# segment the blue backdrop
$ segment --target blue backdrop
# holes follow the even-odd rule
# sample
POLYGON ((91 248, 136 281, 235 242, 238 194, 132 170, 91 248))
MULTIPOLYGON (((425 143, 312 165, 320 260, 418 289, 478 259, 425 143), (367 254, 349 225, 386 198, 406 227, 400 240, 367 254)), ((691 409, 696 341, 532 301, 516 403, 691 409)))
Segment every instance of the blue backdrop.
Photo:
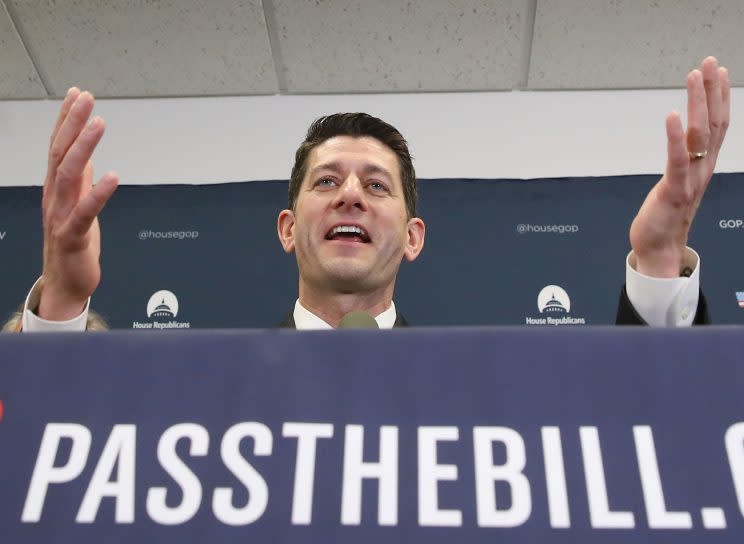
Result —
MULTIPOLYGON (((539 318, 538 295, 547 286, 560 286, 570 301, 569 317, 587 324, 612 324, 624 275, 624 259, 629 249, 628 229, 635 212, 658 176, 521 180, 421 180, 420 213, 427 225, 426 247, 416 263, 402 265, 395 302, 413 325, 523 325, 531 318, 539 318)), ((297 273, 294 257, 283 254, 275 230, 277 212, 285 206, 287 185, 284 180, 197 186, 121 186, 101 217, 103 237, 103 279, 92 304, 116 328, 147 327, 155 323, 147 304, 156 292, 168 290, 179 304, 172 326, 196 328, 271 327, 292 307, 297 291, 297 273)), ((742 323, 744 314, 737 301, 737 292, 744 294, 744 278, 740 272, 744 263, 744 174, 718 174, 712 182, 694 225, 690 243, 702 256, 702 281, 715 323, 742 323)), ((1 188, 0 197, 0 258, 5 278, 0 289, 0 307, 7 314, 22 301, 41 268, 40 188, 1 188)))

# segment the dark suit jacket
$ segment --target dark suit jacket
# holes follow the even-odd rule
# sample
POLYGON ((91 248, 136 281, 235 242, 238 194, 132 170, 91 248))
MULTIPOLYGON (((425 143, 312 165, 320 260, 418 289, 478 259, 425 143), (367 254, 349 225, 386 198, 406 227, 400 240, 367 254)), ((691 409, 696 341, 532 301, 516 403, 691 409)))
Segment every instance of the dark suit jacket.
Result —
MULTIPOLYGON (((645 325, 647 324, 638 314, 630 302, 628 298, 625 285, 623 287, 621 293, 616 319, 616 325, 645 325)), ((701 290, 699 296, 699 300, 696 314, 693 323, 695 325, 701 325, 710 324, 711 322, 707 306, 707 302, 701 290)))
MULTIPOLYGON (((293 316, 293 311, 290 311, 281 322, 278 327, 285 328, 295 328, 295 324, 293 316)), ((399 313, 397 313, 396 320, 394 323, 394 327, 405 327, 409 326, 408 323, 403 316, 399 313)))

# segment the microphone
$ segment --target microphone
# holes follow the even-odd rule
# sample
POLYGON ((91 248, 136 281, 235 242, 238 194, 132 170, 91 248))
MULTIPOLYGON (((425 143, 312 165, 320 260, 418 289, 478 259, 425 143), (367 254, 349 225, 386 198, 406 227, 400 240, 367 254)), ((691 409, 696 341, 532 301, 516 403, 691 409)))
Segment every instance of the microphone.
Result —
POLYGON ((345 328, 348 329, 379 329, 379 326, 374 318, 368 313, 361 311, 352 311, 343 316, 338 326, 339 329, 345 328))

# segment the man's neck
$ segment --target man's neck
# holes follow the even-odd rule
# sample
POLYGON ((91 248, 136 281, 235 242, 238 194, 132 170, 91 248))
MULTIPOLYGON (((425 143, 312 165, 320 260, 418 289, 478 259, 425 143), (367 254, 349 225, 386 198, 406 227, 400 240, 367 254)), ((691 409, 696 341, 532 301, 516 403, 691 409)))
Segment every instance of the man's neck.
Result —
POLYGON ((309 288, 300 282, 299 302, 302 306, 335 328, 346 314, 353 311, 362 311, 374 317, 380 314, 389 308, 392 302, 393 288, 362 294, 354 293, 354 294, 319 292, 309 288))

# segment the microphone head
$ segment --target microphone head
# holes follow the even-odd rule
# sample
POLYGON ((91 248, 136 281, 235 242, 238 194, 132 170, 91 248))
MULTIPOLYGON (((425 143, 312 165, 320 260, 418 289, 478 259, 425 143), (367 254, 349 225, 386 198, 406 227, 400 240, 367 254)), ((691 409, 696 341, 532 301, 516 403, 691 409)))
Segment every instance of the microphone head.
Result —
POLYGON ((374 318, 368 313, 361 311, 352 311, 343 316, 337 328, 366 329, 379 329, 379 326, 374 318))

